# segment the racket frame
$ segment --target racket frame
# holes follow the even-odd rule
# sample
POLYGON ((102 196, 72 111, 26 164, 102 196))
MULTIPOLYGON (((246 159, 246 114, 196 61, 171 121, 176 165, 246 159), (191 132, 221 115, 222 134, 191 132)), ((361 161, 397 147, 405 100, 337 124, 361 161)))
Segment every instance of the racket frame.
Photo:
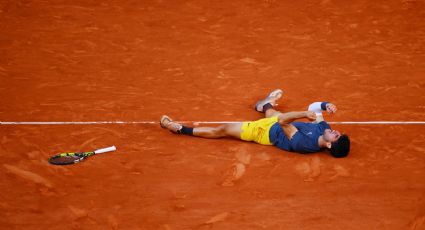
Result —
POLYGON ((110 146, 110 147, 98 149, 94 151, 90 152, 74 152, 60 153, 53 156, 48 159, 49 163, 55 165, 65 165, 74 164, 84 160, 86 158, 96 154, 104 153, 113 151, 117 150, 115 146, 110 146), (54 162, 55 159, 63 157, 67 157, 65 156, 74 156, 78 157, 71 161, 64 162, 62 163, 54 162))

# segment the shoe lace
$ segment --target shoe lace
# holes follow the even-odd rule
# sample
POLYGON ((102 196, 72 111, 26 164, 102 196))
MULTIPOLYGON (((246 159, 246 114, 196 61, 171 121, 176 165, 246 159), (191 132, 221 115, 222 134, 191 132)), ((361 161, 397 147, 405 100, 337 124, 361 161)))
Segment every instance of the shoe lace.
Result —
POLYGON ((181 129, 182 129, 182 125, 171 121, 171 122, 168 123, 168 125, 169 127, 177 132, 181 129))

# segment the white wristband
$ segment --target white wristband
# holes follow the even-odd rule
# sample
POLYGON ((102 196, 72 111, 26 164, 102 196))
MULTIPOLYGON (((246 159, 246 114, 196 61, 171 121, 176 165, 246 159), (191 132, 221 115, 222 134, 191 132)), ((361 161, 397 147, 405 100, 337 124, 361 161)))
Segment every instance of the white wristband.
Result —
POLYGON ((322 115, 322 111, 321 104, 323 102, 315 102, 311 104, 310 104, 308 108, 308 111, 312 111, 316 113, 317 116, 322 115))

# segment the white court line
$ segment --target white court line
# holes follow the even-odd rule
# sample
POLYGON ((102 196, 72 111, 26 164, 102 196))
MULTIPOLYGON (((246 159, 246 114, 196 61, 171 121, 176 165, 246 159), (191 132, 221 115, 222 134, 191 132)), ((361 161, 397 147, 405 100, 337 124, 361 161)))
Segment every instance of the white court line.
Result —
MULTIPOLYGON (((105 124, 159 124, 159 121, 88 121, 84 122, 80 121, 54 122, 33 122, 17 121, 1 122, 0 120, 0 125, 82 125, 105 124)), ((343 124, 354 125, 358 124, 373 125, 425 125, 425 121, 346 121, 344 122, 326 122, 329 124, 343 124)), ((186 124, 193 124, 197 125, 202 124, 217 124, 234 123, 245 122, 243 121, 177 121, 175 122, 186 124)))
MULTIPOLYGON (((425 124, 425 121, 347 121, 345 122, 326 122, 329 124, 423 124, 421 125, 425 124)), ((214 124, 233 123, 237 123, 239 122, 221 121, 217 122, 211 121, 213 122, 207 121, 201 121, 197 122, 195 121, 191 123, 206 124, 214 124)), ((187 122, 185 123, 189 123, 191 122, 187 122)), ((184 123, 186 122, 181 122, 184 123)))

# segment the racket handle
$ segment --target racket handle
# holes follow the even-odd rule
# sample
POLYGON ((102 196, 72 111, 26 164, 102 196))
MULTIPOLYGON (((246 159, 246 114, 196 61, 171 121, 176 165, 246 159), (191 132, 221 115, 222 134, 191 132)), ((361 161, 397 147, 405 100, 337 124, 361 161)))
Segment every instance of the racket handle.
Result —
POLYGON ((98 149, 93 152, 96 154, 98 154, 108 152, 115 151, 116 149, 116 147, 114 146, 110 146, 110 147, 98 149))

